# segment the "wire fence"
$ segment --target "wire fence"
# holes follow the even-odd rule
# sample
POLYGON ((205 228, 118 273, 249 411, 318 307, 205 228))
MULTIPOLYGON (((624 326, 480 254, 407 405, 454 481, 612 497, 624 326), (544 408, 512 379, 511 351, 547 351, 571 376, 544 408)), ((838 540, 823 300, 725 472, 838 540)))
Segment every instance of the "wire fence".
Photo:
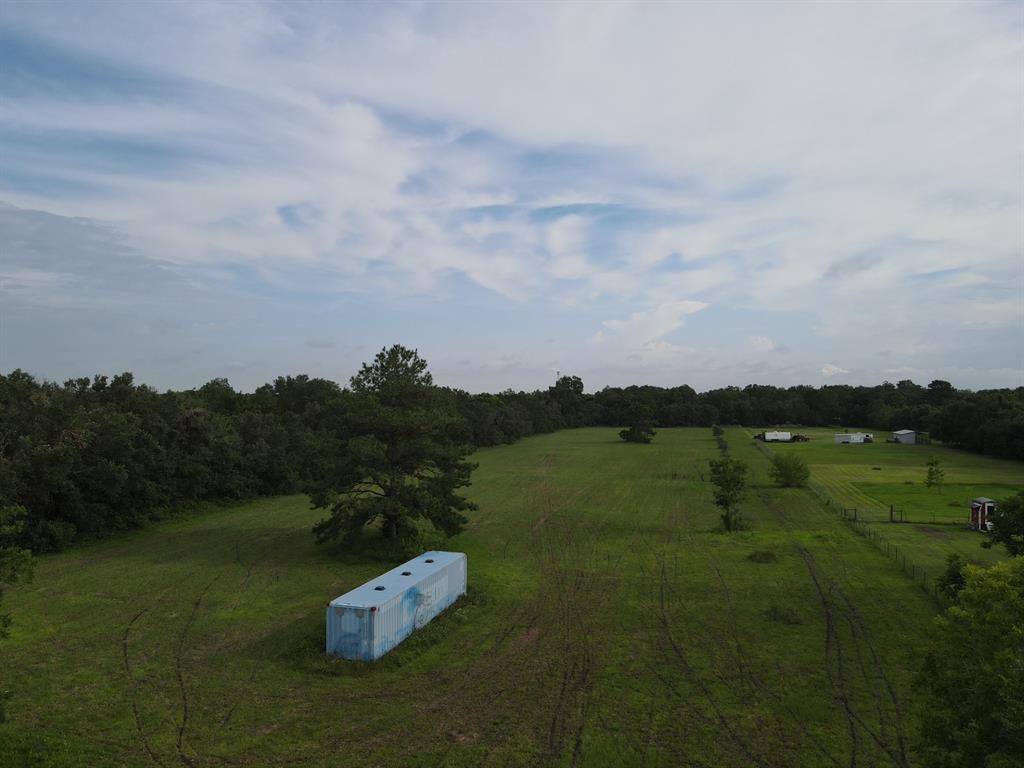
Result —
MULTIPOLYGON (((939 589, 934 577, 930 577, 925 569, 908 556, 906 545, 901 546, 884 537, 871 523, 880 521, 873 516, 871 520, 865 520, 857 508, 845 506, 832 497, 825 488, 813 480, 808 480, 808 488, 821 504, 837 515, 857 533, 870 542, 899 565, 905 575, 913 580, 924 592, 929 595, 941 606, 945 606, 948 602, 945 596, 939 589)), ((767 445, 755 440, 755 447, 770 460, 775 456, 774 452, 767 445)))

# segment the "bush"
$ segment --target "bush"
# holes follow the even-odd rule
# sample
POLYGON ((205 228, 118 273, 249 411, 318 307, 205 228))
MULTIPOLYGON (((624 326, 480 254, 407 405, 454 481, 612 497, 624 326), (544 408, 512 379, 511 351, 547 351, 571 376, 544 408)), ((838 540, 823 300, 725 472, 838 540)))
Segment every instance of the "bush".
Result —
POLYGON ((781 453, 774 456, 769 473, 773 480, 779 485, 785 487, 806 487, 809 480, 810 473, 806 463, 802 457, 793 453, 781 453))
POLYGON ((619 437, 626 442, 641 443, 650 443, 656 433, 652 422, 642 420, 635 423, 630 428, 619 431, 619 437))
POLYGON ((965 584, 964 567, 967 563, 963 557, 955 553, 950 553, 947 557, 947 563, 945 571, 936 580, 936 589, 950 600, 955 600, 965 584))

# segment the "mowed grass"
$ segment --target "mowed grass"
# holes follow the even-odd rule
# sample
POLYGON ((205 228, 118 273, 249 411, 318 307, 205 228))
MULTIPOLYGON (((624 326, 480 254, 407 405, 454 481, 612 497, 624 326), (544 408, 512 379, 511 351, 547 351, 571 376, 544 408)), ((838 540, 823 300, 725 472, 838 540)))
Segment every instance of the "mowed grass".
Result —
POLYGON ((770 450, 798 453, 810 466, 812 482, 831 497, 839 506, 857 510, 857 519, 865 522, 908 557, 932 579, 943 571, 949 554, 958 553, 969 561, 989 565, 1005 557, 1002 549, 985 549, 980 547, 985 535, 967 529, 970 499, 980 496, 1001 500, 1024 488, 1024 463, 987 457, 939 445, 904 445, 884 442, 891 433, 874 431, 875 443, 857 445, 833 443, 834 430, 818 428, 793 428, 812 438, 809 443, 771 444, 770 450), (945 479, 940 486, 930 488, 925 485, 928 460, 938 458, 945 479), (890 524, 890 504, 894 509, 895 524, 890 524))
POLYGON ((38 559, 35 582, 7 593, 15 625, 0 651, 4 687, 12 690, 8 722, 0 727, 0 762, 20 766, 722 766, 913 765, 910 683, 937 608, 891 561, 804 491, 776 489, 767 484, 767 463, 742 430, 728 430, 727 439, 752 466, 754 484, 744 508, 751 529, 740 534, 721 534, 707 476, 707 460, 718 455, 709 430, 662 429, 651 445, 624 445, 612 429, 582 429, 526 439, 516 445, 479 451, 471 496, 480 506, 467 530, 447 545, 469 556, 470 594, 377 664, 330 660, 323 655, 325 602, 392 565, 363 554, 316 546, 308 529, 319 516, 302 497, 265 499, 38 559))

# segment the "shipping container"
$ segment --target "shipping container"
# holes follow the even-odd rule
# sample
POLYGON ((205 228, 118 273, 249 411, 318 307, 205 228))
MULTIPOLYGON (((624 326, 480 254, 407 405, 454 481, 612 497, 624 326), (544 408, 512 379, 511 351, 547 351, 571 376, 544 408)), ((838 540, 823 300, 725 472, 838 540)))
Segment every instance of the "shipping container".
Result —
POLYGON ((328 654, 348 659, 371 661, 381 657, 447 608, 467 591, 467 559, 465 553, 433 551, 423 554, 329 602, 326 620, 326 650, 328 654))

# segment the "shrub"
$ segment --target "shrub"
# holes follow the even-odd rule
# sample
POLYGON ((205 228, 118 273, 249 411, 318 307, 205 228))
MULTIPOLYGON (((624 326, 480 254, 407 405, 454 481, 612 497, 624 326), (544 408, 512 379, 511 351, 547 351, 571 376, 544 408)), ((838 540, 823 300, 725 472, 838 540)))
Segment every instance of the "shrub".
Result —
POLYGON ((637 420, 630 428, 619 431, 619 436, 623 441, 637 443, 650 443, 656 433, 652 422, 645 420, 637 420))
POLYGON ((806 463, 803 458, 796 454, 790 453, 782 453, 774 455, 769 474, 778 485, 785 487, 807 487, 810 473, 806 463))

